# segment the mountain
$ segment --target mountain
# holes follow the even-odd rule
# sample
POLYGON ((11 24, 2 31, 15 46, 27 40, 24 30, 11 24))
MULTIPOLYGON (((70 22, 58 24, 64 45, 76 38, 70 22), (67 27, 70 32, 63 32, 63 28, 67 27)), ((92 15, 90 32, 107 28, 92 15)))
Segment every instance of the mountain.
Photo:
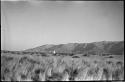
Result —
POLYGON ((92 54, 100 54, 104 53, 104 54, 106 53, 107 54, 122 55, 124 52, 124 41, 100 41, 100 42, 84 43, 70 43, 66 44, 52 45, 45 45, 30 49, 24 51, 27 52, 44 52, 49 53, 55 51, 57 53, 68 53, 79 54, 83 54, 87 53, 92 54))

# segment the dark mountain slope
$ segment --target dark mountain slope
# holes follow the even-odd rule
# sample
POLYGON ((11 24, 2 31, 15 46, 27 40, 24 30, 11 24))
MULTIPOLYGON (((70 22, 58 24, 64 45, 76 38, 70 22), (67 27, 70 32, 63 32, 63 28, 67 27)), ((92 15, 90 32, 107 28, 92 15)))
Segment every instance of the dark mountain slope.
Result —
POLYGON ((54 51, 55 49, 56 53, 67 53, 82 54, 86 53, 95 54, 110 53, 110 54, 119 55, 123 54, 124 50, 124 41, 101 41, 101 42, 85 43, 70 43, 66 44, 52 45, 45 45, 31 49, 25 50, 27 53, 27 51, 30 52, 47 52, 49 53, 54 51))

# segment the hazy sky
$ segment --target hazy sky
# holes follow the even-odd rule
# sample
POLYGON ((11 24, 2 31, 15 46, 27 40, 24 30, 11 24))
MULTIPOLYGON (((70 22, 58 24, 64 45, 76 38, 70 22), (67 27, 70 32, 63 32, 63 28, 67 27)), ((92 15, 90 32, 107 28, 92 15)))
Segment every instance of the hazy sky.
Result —
POLYGON ((119 41, 124 40, 124 8, 123 1, 71 1, 30 1, 10 1, 12 2, 6 1, 2 1, 1 4, 2 7, 1 12, 1 23, 2 33, 1 37, 2 41, 1 40, 2 45, 2 49, 13 50, 23 50, 39 46, 46 44, 52 44, 71 43, 76 43, 74 42, 81 43, 85 43, 99 41, 119 41))

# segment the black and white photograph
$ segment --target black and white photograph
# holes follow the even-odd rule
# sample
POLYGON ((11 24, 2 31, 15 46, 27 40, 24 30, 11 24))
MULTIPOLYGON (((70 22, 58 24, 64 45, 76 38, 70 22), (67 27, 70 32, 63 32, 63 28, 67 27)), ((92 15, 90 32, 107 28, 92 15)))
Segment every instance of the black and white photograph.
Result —
POLYGON ((124 82, 124 0, 112 1, 90 1, 84 0, 86 1, 68 0, 1 0, 1 81, 101 81, 124 82))

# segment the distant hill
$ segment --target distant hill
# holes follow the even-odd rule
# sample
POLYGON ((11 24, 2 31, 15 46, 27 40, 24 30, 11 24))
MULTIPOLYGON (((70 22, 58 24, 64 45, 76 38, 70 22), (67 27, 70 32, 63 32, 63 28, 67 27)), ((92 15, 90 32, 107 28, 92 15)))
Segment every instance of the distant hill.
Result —
POLYGON ((121 55, 124 54, 124 41, 100 41, 100 42, 84 43, 70 43, 66 44, 52 45, 45 45, 30 49, 24 51, 27 52, 43 52, 50 53, 54 51, 54 49, 56 53, 68 53, 79 54, 83 54, 87 53, 96 55, 97 54, 104 54, 102 53, 107 54, 121 55))

